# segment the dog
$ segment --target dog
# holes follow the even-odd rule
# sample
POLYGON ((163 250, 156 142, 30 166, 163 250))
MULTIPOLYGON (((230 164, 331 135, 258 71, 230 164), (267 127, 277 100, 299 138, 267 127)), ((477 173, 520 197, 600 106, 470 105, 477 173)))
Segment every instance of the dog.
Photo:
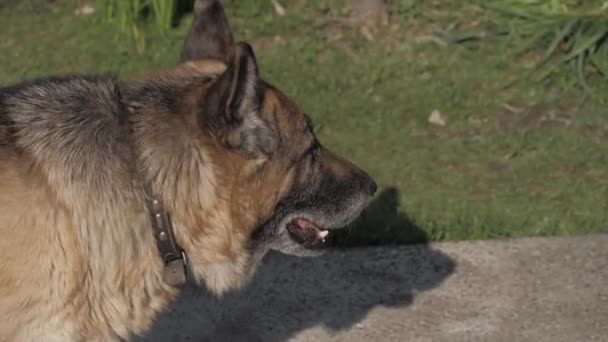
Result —
POLYGON ((265 254, 269 249, 297 256, 321 255, 329 231, 345 226, 357 217, 376 191, 376 182, 356 165, 326 149, 315 137, 310 119, 281 91, 260 78, 254 50, 247 42, 235 42, 220 1, 196 0, 192 24, 176 67, 124 82, 110 75, 54 77, 0 89, 0 318, 0 341, 125 341, 149 329, 155 317, 175 298, 188 275, 217 294, 244 286, 265 254))

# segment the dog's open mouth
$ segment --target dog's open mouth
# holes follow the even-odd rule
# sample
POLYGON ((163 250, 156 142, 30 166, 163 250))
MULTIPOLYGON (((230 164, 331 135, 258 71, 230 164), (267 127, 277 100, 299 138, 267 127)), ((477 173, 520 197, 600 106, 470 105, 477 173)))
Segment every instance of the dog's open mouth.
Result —
POLYGON ((320 247, 325 243, 325 240, 329 233, 329 230, 324 230, 319 227, 314 223, 306 219, 302 218, 295 218, 287 224, 286 228, 293 239, 307 248, 311 248, 320 247))

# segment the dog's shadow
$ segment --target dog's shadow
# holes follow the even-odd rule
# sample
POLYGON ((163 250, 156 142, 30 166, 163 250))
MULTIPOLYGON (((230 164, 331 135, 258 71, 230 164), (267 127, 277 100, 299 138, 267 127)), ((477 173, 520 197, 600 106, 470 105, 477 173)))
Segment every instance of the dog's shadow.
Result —
MULTIPOLYGON (((276 342, 285 341, 304 329, 317 326, 334 331, 348 329, 364 319, 371 310, 377 307, 405 307, 411 303, 415 293, 432 289, 442 283, 455 270, 455 262, 449 257, 425 244, 388 248, 337 249, 317 258, 296 258, 274 253, 268 255, 249 286, 238 292, 231 293, 218 298, 199 288, 187 286, 178 300, 159 318, 150 332, 137 341, 255 341, 276 342)), ((426 235, 398 210, 399 196, 397 189, 389 189, 381 193, 369 207, 363 218, 373 218, 374 223, 382 215, 391 229, 409 229, 419 240, 426 235)), ((354 227, 354 234, 363 227, 369 227, 369 222, 354 227)))

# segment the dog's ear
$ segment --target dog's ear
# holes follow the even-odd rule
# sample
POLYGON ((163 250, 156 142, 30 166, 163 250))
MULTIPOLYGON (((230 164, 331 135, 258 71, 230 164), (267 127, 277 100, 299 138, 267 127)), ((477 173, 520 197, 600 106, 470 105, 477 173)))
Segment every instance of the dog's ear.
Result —
POLYGON ((215 123, 213 130, 222 132, 222 139, 229 147, 238 149, 251 156, 271 155, 276 147, 278 136, 273 126, 261 117, 260 112, 264 92, 262 82, 259 77, 258 67, 253 50, 248 43, 238 43, 235 47, 234 55, 226 70, 215 82, 210 88, 203 103, 204 107, 202 111, 206 117, 201 119, 215 123))
POLYGON ((180 63, 205 59, 214 59, 219 60, 227 64, 232 58, 235 46, 231 29, 220 1, 216 0, 196 0, 194 6, 194 17, 192 26, 185 40, 182 52, 180 58, 180 63))

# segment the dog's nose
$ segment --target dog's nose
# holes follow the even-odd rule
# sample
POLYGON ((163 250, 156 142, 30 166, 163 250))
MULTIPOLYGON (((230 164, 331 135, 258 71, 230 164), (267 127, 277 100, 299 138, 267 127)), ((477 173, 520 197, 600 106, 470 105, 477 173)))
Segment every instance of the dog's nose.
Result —
POLYGON ((376 182, 372 179, 370 177, 368 184, 367 189, 369 196, 373 196, 377 190, 377 186, 376 182))
POLYGON ((358 188, 362 192, 363 192, 370 197, 374 195, 377 190, 377 185, 373 178, 370 176, 364 171, 360 169, 358 169, 357 176, 358 188))

